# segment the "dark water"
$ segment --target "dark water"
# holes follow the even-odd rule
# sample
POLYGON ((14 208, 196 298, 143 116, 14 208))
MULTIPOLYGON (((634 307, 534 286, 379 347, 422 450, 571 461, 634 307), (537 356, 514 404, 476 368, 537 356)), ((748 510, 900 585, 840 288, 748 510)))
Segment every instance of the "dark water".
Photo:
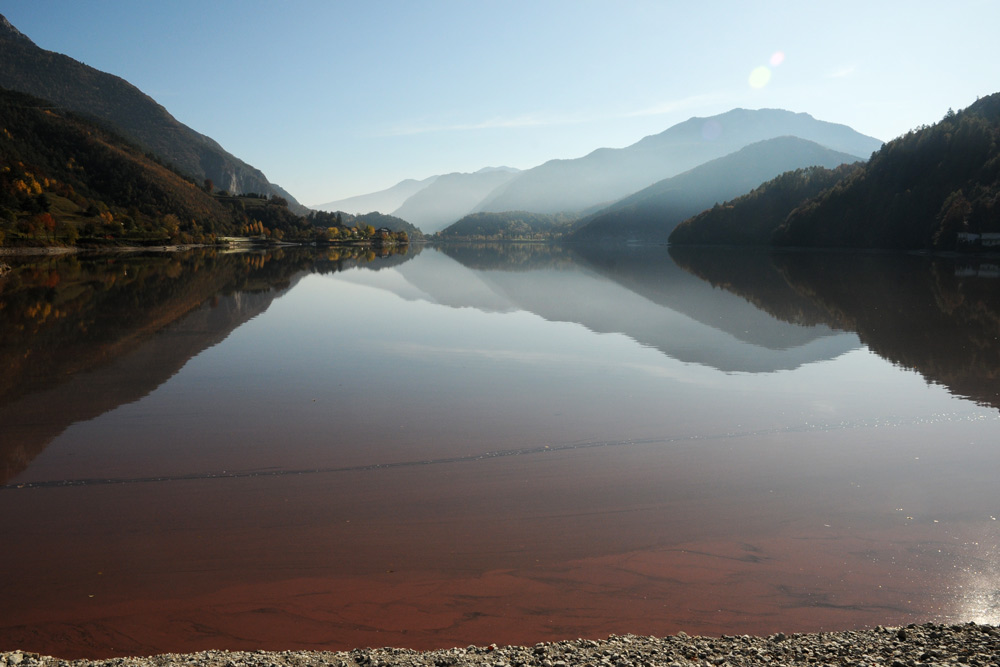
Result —
POLYGON ((713 253, 644 248, 605 251, 508 245, 448 247, 385 257, 296 250, 265 254, 197 252, 159 256, 4 258, 13 268, 0 277, 0 533, 0 650, 20 648, 68 657, 229 648, 342 648, 390 645, 423 648, 638 633, 743 634, 835 629, 928 620, 1000 622, 1000 428, 1000 271, 990 262, 890 255, 713 253))

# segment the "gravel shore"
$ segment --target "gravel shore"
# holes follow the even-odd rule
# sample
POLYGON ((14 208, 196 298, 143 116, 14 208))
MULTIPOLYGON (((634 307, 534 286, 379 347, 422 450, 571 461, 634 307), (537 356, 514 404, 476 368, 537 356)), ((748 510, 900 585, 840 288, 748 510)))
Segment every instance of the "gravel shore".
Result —
POLYGON ((19 651, 0 653, 0 667, 168 667, 183 665, 193 667, 449 667, 467 665, 486 665, 490 667, 635 667, 662 666, 668 667, 778 665, 840 665, 852 667, 919 667, 952 664, 1000 667, 1000 631, 997 626, 970 623, 961 625, 928 624, 854 631, 786 635, 779 633, 769 637, 725 636, 721 638, 679 635, 661 638, 628 635, 599 640, 572 640, 524 646, 476 646, 423 652, 395 648, 359 649, 348 652, 287 651, 283 652, 240 652, 218 651, 98 660, 66 660, 19 651))

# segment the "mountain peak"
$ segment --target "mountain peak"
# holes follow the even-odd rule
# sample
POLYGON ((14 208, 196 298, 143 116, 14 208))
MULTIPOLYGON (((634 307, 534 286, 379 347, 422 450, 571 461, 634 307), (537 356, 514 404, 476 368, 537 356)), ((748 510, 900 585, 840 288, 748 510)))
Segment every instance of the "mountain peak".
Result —
POLYGON ((521 171, 516 168, 506 166, 502 166, 494 167, 488 166, 478 170, 473 173, 487 173, 498 172, 517 173, 521 171))
POLYGON ((27 36, 22 33, 1 14, 0 15, 0 36, 22 40, 30 43, 34 43, 27 36))

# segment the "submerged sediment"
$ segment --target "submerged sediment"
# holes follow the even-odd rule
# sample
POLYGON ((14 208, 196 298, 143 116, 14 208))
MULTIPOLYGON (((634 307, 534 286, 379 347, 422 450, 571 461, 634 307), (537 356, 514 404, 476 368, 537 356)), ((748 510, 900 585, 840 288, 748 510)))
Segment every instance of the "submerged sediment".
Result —
POLYGON ((679 634, 662 638, 630 635, 614 636, 601 640, 575 640, 541 643, 531 646, 477 646, 427 651, 392 648, 368 648, 342 652, 298 651, 269 652, 265 651, 245 652, 215 651, 99 660, 68 660, 19 651, 0 653, 0 667, 271 667, 447 667, 469 665, 487 665, 491 667, 664 667, 789 665, 871 667, 883 664, 892 667, 919 667, 961 663, 975 667, 1000 666, 1000 628, 981 624, 944 625, 930 623, 903 627, 878 627, 866 630, 785 635, 781 632, 767 637, 737 636, 707 637, 679 634))

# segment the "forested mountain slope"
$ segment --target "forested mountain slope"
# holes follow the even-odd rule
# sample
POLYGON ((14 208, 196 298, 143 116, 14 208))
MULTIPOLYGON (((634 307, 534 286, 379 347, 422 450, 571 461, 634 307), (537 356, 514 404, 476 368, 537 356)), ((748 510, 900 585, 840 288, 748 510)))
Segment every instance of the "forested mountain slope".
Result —
POLYGON ((290 194, 267 180, 263 173, 227 152, 217 142, 177 121, 164 107, 124 79, 95 69, 62 54, 41 49, 0 15, 0 86, 46 99, 61 107, 102 120, 124 136, 160 157, 166 163, 174 166, 200 183, 206 178, 211 179, 216 187, 235 194, 251 192, 280 196, 301 213, 306 211, 290 194))

